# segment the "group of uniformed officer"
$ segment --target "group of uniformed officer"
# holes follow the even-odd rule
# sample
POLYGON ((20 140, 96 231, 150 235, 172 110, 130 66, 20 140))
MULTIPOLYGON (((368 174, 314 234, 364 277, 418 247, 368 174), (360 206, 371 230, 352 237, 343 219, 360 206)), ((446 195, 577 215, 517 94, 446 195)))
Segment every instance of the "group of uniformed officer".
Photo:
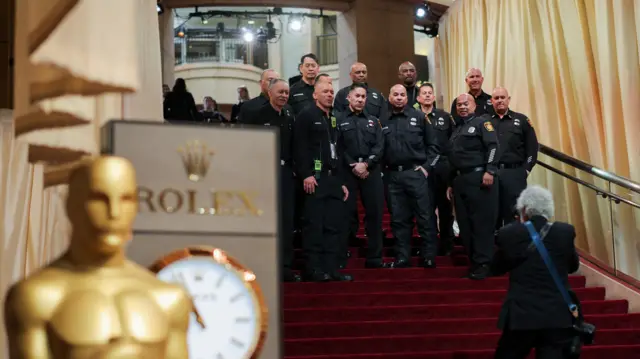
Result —
POLYGON ((365 267, 370 268, 402 268, 410 266, 414 221, 421 239, 419 266, 435 269, 437 253, 450 254, 454 240, 452 202, 460 230, 460 236, 471 261, 469 278, 482 279, 489 275, 488 264, 492 256, 494 231, 499 224, 513 221, 513 207, 520 191, 526 187, 526 178, 535 163, 538 144, 533 128, 526 116, 509 110, 509 95, 504 88, 495 88, 493 95, 495 100, 482 91, 482 73, 474 68, 467 75, 468 93, 460 95, 454 102, 455 116, 436 108, 433 85, 416 83, 415 66, 407 62, 400 65, 398 75, 402 83, 392 87, 387 100, 380 92, 367 85, 367 67, 359 62, 352 66, 350 74, 353 83, 334 94, 331 77, 319 73, 318 59, 312 54, 306 54, 300 60, 300 80, 291 86, 272 70, 264 71, 261 83, 263 92, 240 116, 239 123, 246 124, 279 126, 281 134, 281 163, 282 253, 285 282, 302 280, 292 270, 294 220, 300 217, 305 261, 302 279, 309 281, 350 281, 352 277, 339 271, 346 263, 349 239, 354 237, 358 227, 357 200, 358 194, 365 210, 365 224, 368 241, 365 267), (395 261, 384 264, 382 221, 385 198, 391 217, 391 228, 395 241, 395 261))

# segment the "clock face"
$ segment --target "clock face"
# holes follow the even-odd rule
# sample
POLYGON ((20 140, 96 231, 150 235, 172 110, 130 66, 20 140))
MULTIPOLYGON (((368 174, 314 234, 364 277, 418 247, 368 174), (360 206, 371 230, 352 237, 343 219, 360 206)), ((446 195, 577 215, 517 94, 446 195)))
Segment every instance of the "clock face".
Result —
POLYGON ((189 359, 238 359, 251 358, 261 338, 263 318, 258 297, 251 284, 256 278, 251 272, 244 271, 225 261, 217 261, 211 256, 192 256, 172 262, 157 272, 158 278, 164 281, 177 283, 183 286, 191 295, 198 313, 204 324, 204 328, 198 323, 196 313, 192 314, 188 334, 189 359))

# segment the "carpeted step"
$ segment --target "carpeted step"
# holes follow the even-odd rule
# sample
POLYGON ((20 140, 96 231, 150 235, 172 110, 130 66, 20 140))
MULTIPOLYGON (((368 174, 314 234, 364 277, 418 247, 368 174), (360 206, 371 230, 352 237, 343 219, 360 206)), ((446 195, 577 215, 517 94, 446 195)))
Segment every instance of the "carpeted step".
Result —
MULTIPOLYGON (((347 321, 396 320, 417 320, 455 318, 496 318, 500 311, 501 303, 453 304, 385 306, 358 307, 347 304, 343 307, 331 308, 317 308, 289 309, 285 307, 284 314, 284 323, 291 323, 312 322, 321 323, 347 321)), ((585 315, 602 314, 623 314, 628 312, 628 302, 624 300, 609 300, 605 301, 582 301, 585 315)))
MULTIPOLYGON (((461 256, 437 256, 436 259, 436 265, 441 267, 462 266, 468 266, 468 258, 461 256)), ((364 268, 366 260, 365 258, 352 258, 354 257, 348 259, 346 268, 351 269, 364 268)), ((294 268, 303 268, 304 264, 304 260, 299 258, 294 261, 294 268)), ((419 262, 419 257, 412 257, 411 260, 412 265, 417 266, 419 262)), ((382 258, 386 262, 393 262, 395 258, 382 258)))
MULTIPOLYGON (((311 339, 293 339, 285 340, 285 355, 289 356, 302 355, 313 353, 317 355, 350 354, 383 353, 396 353, 400 351, 408 352, 425 351, 437 351, 467 349, 494 349, 501 334, 496 331, 495 333, 473 334, 453 334, 389 336, 383 337, 333 338, 311 339)), ((605 329, 598 331, 598 345, 632 345, 640 342, 640 329, 605 329)))
POLYGON ((405 280, 416 279, 439 278, 464 278, 468 273, 468 268, 464 267, 441 267, 433 269, 427 269, 419 267, 415 267, 411 268, 376 269, 349 269, 342 272, 353 275, 355 280, 360 281, 391 280, 405 280))
MULTIPOLYGON (((400 359, 398 358, 407 359, 492 359, 494 354, 494 349, 486 349, 484 350, 463 350, 408 352, 398 352, 375 354, 357 354, 335 355, 313 355, 291 356, 285 356, 284 359, 400 359)), ((640 357, 640 345, 621 345, 603 346, 597 345, 584 347, 581 355, 581 359, 636 358, 640 357)), ((528 358, 535 358, 533 352, 528 358)))
MULTIPOLYGON (((345 282, 313 283, 284 283, 284 295, 303 294, 360 293, 367 293, 372 291, 373 287, 375 291, 386 292, 393 291, 399 293, 404 293, 412 291, 421 291, 426 289, 439 290, 483 290, 504 289, 508 288, 508 277, 494 277, 479 281, 474 281, 464 278, 440 278, 405 280, 388 280, 345 282)), ((585 287, 586 281, 585 276, 569 276, 569 283, 571 287, 575 289, 585 287)), ((397 269, 388 269, 390 271, 397 269)))
MULTIPOLYGON (((403 321, 378 321, 356 322, 308 323, 288 323, 284 325, 284 338, 289 339, 318 338, 359 337, 374 336, 413 335, 446 334, 457 334, 461 333, 472 334, 497 332, 497 318, 484 318, 470 319, 458 319, 409 320, 403 321)), ((632 314, 605 314, 587 315, 584 320, 595 325, 599 330, 608 329, 627 329, 640 328, 640 313, 632 314)))
MULTIPOLYGON (((346 305, 367 307, 372 306, 430 305, 446 303, 450 305, 458 304, 501 303, 506 295, 507 290, 440 291, 426 288, 422 291, 402 293, 396 292, 377 292, 350 294, 300 294, 284 296, 284 307, 288 309, 309 308, 338 308, 346 305)), ((599 287, 583 288, 574 290, 582 301, 596 301, 605 299, 605 288, 599 287)), ((377 289, 372 287, 372 291, 377 289)))

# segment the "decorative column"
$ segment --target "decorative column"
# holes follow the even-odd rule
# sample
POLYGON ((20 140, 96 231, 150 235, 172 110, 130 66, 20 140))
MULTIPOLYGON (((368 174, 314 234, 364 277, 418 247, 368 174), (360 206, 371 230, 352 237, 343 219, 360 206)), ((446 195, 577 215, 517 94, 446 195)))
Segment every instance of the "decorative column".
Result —
POLYGON ((370 84, 386 96, 391 86, 398 83, 398 66, 405 61, 414 61, 414 36, 413 29, 415 4, 399 0, 353 0, 349 11, 343 13, 337 18, 338 32, 338 52, 340 71, 340 86, 344 87, 350 84, 348 73, 353 62, 357 61, 365 63, 368 68, 370 84))
MULTIPOLYGON (((173 9, 165 7, 165 11, 160 15, 158 17, 160 43, 162 67, 162 83, 172 87, 175 80, 175 55, 174 24, 175 18, 173 9)), ((182 56, 185 56, 184 51, 182 56)))

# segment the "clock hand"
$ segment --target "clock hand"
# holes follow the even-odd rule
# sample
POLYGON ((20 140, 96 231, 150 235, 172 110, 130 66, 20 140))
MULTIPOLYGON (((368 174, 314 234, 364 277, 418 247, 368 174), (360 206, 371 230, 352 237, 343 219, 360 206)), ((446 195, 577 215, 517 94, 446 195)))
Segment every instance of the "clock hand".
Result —
MULTIPOLYGON (((196 320, 203 330, 207 327, 206 326, 202 317, 197 309, 195 305, 195 301, 191 298, 192 307, 192 311, 196 316, 196 320)), ((187 281, 182 274, 181 272, 179 277, 183 279, 180 281, 188 293, 193 293, 190 289, 187 283, 187 281)))
POLYGON ((194 302, 192 300, 192 308, 193 312, 196 316, 196 320, 200 325, 202 329, 206 329, 206 326, 202 317, 198 311, 196 307, 194 302))

